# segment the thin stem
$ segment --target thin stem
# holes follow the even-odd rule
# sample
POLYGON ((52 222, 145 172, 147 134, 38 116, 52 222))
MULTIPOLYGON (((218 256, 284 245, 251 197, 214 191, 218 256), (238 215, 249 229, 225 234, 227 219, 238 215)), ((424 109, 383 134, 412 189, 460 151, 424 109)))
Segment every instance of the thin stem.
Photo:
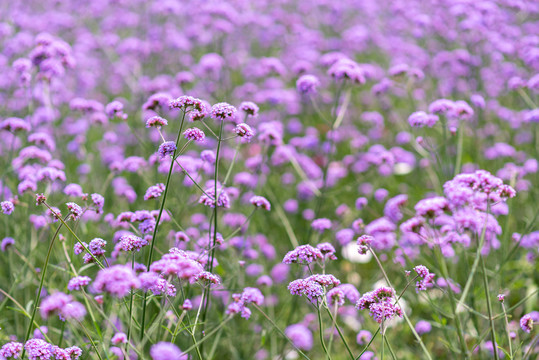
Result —
POLYGON ((502 300, 501 304, 503 312, 505 324, 506 333, 508 342, 509 350, 509 354, 511 359, 513 357, 512 344, 512 338, 511 340, 509 325, 508 318, 505 307, 505 306, 502 300))
POLYGON ((483 279, 485 291, 485 294, 487 302, 487 307, 489 318, 491 335, 492 339, 494 356, 495 360, 499 360, 498 350, 496 341, 495 330, 494 320, 492 316, 492 312, 490 296, 489 291, 488 281, 486 273, 486 269, 483 257, 481 255, 481 262, 483 275, 483 279))
MULTIPOLYGON (((149 255, 147 263, 147 268, 149 269, 151 264, 155 241, 156 236, 161 218, 165 204, 170 182, 174 161, 171 160, 170 168, 168 173, 160 209, 156 222, 151 241, 150 246, 149 255)), ((147 292, 144 292, 143 301, 142 312, 141 331, 140 335, 141 341, 144 337, 145 323, 145 318, 147 303, 147 292)), ((181 122, 176 141, 176 149, 172 155, 172 159, 175 159, 176 151, 179 145, 183 128, 186 113, 184 110, 181 122)))
POLYGON ((319 336, 322 347, 326 355, 327 359, 331 360, 331 357, 325 344, 323 337, 323 330, 321 318, 320 307, 319 305, 317 308, 319 327, 319 336))
POLYGON ((457 130, 458 132, 457 147, 456 162, 454 172, 454 176, 458 175, 459 174, 462 161, 463 146, 464 130, 463 126, 464 127, 463 123, 461 123, 457 130))
POLYGON ((336 321, 336 320, 327 307, 326 308, 326 309, 334 324, 337 330, 340 337, 344 344, 351 359, 354 359, 353 353, 352 352, 341 330, 336 321))
MULTIPOLYGON (((53 246, 61 228, 63 224, 60 224, 57 229, 50 243, 41 275, 40 283, 33 306, 32 314, 25 337, 24 344, 28 341, 37 310, 43 287, 43 285, 48 265, 52 251, 53 246)), ((24 348, 20 359, 24 358, 25 352, 24 348)), ((66 220, 69 214, 65 216, 66 220)))

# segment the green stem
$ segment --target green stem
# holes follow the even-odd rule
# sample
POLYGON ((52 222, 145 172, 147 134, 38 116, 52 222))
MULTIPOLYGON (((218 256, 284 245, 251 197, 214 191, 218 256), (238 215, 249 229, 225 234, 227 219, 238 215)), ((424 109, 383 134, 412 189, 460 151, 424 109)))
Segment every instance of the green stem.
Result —
MULTIPOLYGON (((152 258, 155 242, 156 236, 161 218, 165 204, 170 182, 172 172, 174 163, 173 159, 175 158, 177 148, 178 148, 186 114, 184 110, 181 122, 176 141, 176 149, 173 153, 163 195, 163 201, 162 199, 160 210, 157 218, 150 245, 149 255, 147 263, 147 268, 149 269, 151 264, 152 258)), ((142 313, 141 330, 140 337, 141 341, 144 337, 145 325, 145 318, 147 303, 147 292, 144 292, 143 300, 142 313)))
POLYGON ((512 340, 510 334, 510 330, 509 325, 508 318, 505 307, 503 302, 501 302, 501 304, 503 312, 505 324, 506 333, 508 342, 509 349, 509 353, 511 360, 513 356, 512 345, 512 340))
POLYGON ((319 305, 317 308, 319 327, 319 336, 322 347, 326 355, 327 359, 331 360, 331 357, 325 344, 323 337, 323 330, 321 318, 320 307, 319 305))
MULTIPOLYGON (((36 314, 43 286, 45 276, 48 265, 52 251, 53 246, 62 226, 63 225, 59 225, 50 243, 41 275, 40 283, 33 306, 33 309, 30 321, 25 337, 24 343, 28 342, 32 328, 32 324, 34 323, 34 319, 36 314)), ((25 352, 24 348, 20 359, 24 358, 25 352)), ((68 216, 70 215, 66 215, 65 220, 68 216)))
POLYGON ((492 339, 494 356, 495 360, 499 360, 498 351, 495 333, 495 327, 494 320, 492 314, 492 310, 490 297, 489 290, 488 282, 484 260, 484 259, 481 255, 481 262, 483 275, 483 279, 485 291, 485 294, 487 302, 487 307, 489 318, 491 335, 492 339))
POLYGON ((454 176, 458 175, 460 173, 460 169, 462 161, 463 145, 464 131, 463 124, 461 123, 457 131, 458 131, 457 147, 456 162, 454 172, 454 176))

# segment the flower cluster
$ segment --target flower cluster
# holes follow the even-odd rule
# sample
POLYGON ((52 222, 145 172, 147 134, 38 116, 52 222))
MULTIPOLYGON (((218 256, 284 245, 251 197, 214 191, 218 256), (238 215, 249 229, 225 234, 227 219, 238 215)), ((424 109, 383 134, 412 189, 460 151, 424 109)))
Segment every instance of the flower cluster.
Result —
POLYGON ((402 310, 394 302, 395 291, 391 288, 387 287, 382 287, 364 294, 356 303, 356 308, 368 310, 375 321, 381 324, 392 319, 397 316, 402 318, 402 310))
POLYGON ((307 265, 316 261, 323 258, 322 252, 320 250, 309 245, 301 245, 293 250, 287 253, 283 259, 283 264, 290 264, 294 263, 307 265))

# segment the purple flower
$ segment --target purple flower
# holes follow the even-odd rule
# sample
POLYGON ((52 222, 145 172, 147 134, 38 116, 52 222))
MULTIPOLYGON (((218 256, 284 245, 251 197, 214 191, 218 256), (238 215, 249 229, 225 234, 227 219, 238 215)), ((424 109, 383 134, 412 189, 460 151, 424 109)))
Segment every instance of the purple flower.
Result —
POLYGON ((126 265, 114 265, 99 271, 93 284, 94 289, 99 292, 106 292, 116 297, 121 298, 129 294, 132 289, 138 289, 140 286, 140 282, 131 267, 126 265))
POLYGON ((250 142, 252 138, 255 134, 253 130, 252 130, 250 126, 244 123, 237 124, 234 130, 234 131, 238 136, 244 139, 248 142, 250 142))
POLYGON ((265 210, 270 211, 271 209, 271 205, 269 201, 265 198, 261 196, 254 196, 248 201, 257 208, 261 208, 265 210))
POLYGON ((449 205, 447 199, 443 197, 434 197, 419 201, 415 206, 416 214, 423 217, 428 218, 434 218, 442 215, 445 211, 449 210, 449 205))
POLYGON ((52 360, 54 353, 54 349, 52 345, 41 339, 30 339, 25 343, 24 347, 27 353, 29 360, 52 360))
POLYGON ((167 342, 160 342, 150 347, 150 355, 153 360, 173 360, 171 359, 180 360, 188 360, 188 355, 184 353, 175 345, 171 343, 167 342))
POLYGON ((95 193, 94 192, 91 196, 92 202, 94 206, 94 210, 95 210, 97 214, 99 214, 103 212, 103 209, 105 200, 103 196, 99 194, 95 193))
POLYGON ((437 114, 446 115, 454 109, 455 105, 453 101, 445 99, 439 99, 432 102, 429 106, 428 110, 430 113, 437 114))
POLYGON ((6 119, 1 122, 0 123, 0 129, 2 129, 11 132, 15 132, 22 131, 26 132, 30 131, 31 127, 29 123, 22 119, 18 118, 11 117, 6 119))
POLYGON ((169 104, 169 108, 174 109, 180 109, 184 111, 187 111, 187 109, 197 110, 199 111, 203 110, 204 105, 202 100, 195 98, 191 96, 180 96, 179 98, 172 100, 170 100, 169 104))
POLYGON ((201 130, 197 128, 189 128, 184 131, 184 135, 186 139, 198 142, 204 142, 205 138, 205 133, 201 130))
POLYGON ((68 184, 64 189, 64 194, 75 197, 81 197, 85 194, 84 193, 81 186, 78 184, 68 184))
POLYGON ((239 107, 239 109, 247 114, 251 117, 256 117, 258 116, 259 108, 255 103, 248 101, 244 102, 242 102, 239 107))
POLYGON ((0 207, 1 207, 3 213, 7 215, 11 215, 14 210, 14 204, 10 201, 4 201, 0 203, 0 207))
POLYGON ((423 111, 418 111, 411 114, 408 119, 409 124, 413 127, 418 127, 420 128, 425 126, 429 127, 433 127, 438 121, 439 119, 437 115, 428 114, 423 111))
POLYGON ((176 150, 176 144, 172 141, 166 141, 160 145, 158 150, 158 154, 161 159, 163 159, 174 154, 176 150))
POLYGON ((524 332, 529 333, 533 330, 534 321, 535 322, 539 321, 539 313, 535 312, 524 315, 524 316, 521 317, 520 322, 520 326, 524 332))
POLYGON ((70 218, 73 220, 79 220, 82 215, 83 211, 81 207, 75 203, 74 202, 70 202, 65 204, 70 212, 70 218))
POLYGON ((357 239, 358 251, 359 254, 364 255, 367 253, 374 239, 372 236, 368 235, 362 235, 357 239))
POLYGON ((165 119, 159 116, 151 116, 146 122, 146 128, 156 127, 160 127, 168 125, 168 121, 165 119))
POLYGON ((183 310, 187 311, 192 309, 193 307, 192 302, 188 299, 186 299, 183 304, 182 307, 183 310))
POLYGON ((360 84, 364 84, 366 81, 365 73, 363 69, 355 62, 347 58, 342 58, 338 60, 329 68, 328 73, 329 75, 337 80, 347 79, 355 83, 360 84))
POLYGON ((14 245, 15 241, 14 239, 10 237, 7 237, 3 239, 0 245, 0 250, 3 252, 7 251, 7 250, 10 246, 14 245))
POLYGON ((420 335, 430 332, 432 328, 431 324, 427 321, 423 320, 419 320, 421 321, 418 321, 415 327, 416 332, 420 335))
POLYGON ((243 318, 248 319, 250 318, 251 312, 247 305, 253 303, 259 306, 263 304, 264 300, 264 297, 259 289, 255 288, 248 287, 243 290, 242 294, 232 294, 233 302, 228 305, 226 312, 228 314, 235 314, 240 313, 243 318))
POLYGON ((365 345, 370 341, 372 337, 372 333, 370 331, 366 330, 360 330, 358 334, 357 335, 356 340, 359 345, 365 345))
MULTIPOLYGON (((215 187, 210 187, 205 189, 205 194, 201 195, 198 202, 204 205, 212 208, 215 207, 215 187)), ((218 195, 217 204, 218 207, 230 208, 230 199, 225 189, 221 189, 218 185, 217 190, 218 195)))
POLYGON ((326 230, 331 228, 332 226, 331 222, 329 219, 325 218, 320 218, 312 221, 311 226, 314 230, 319 232, 320 233, 324 232, 326 230))
POLYGON ((423 291, 425 291, 428 287, 432 287, 435 274, 429 272, 429 271, 426 267, 422 265, 418 265, 413 269, 421 280, 417 281, 416 284, 416 292, 423 291))
POLYGON ((337 258, 335 255, 336 251, 333 245, 327 242, 325 242, 317 245, 316 247, 323 255, 326 259, 332 260, 336 260, 337 258))
POLYGON ((144 200, 154 199, 160 197, 162 193, 165 189, 165 185, 163 183, 159 183, 157 184, 149 187, 146 192, 144 196, 144 200))
POLYGON ((301 324, 294 324, 288 326, 284 331, 286 335, 292 342, 296 347, 302 350, 307 351, 311 350, 313 346, 313 336, 310 330, 305 325, 301 324))
POLYGON ((127 336, 126 334, 122 332, 119 332, 115 334, 114 335, 111 339, 111 343, 117 345, 121 343, 125 344, 126 342, 127 344, 127 336))
POLYGON ((140 251, 143 247, 148 245, 149 241, 147 239, 143 238, 130 234, 121 236, 116 246, 119 250, 127 252, 136 251, 140 251))
POLYGON ((368 309, 371 315, 375 321, 381 324, 384 321, 390 320, 396 316, 402 317, 402 310, 395 304, 393 304, 393 299, 395 292, 392 288, 386 287, 382 287, 365 294, 360 298, 356 304, 356 308, 361 309, 368 309))
POLYGON ((90 283, 91 279, 90 277, 86 276, 76 276, 69 280, 67 287, 69 291, 80 290, 85 286, 86 286, 90 283))
POLYGON ((297 80, 296 84, 296 88, 299 93, 302 94, 306 95, 316 93, 318 88, 320 84, 320 82, 316 76, 312 75, 303 75, 297 80))
POLYGON ((109 118, 113 119, 111 118, 117 117, 123 120, 127 120, 127 114, 124 113, 123 110, 124 107, 122 103, 118 101, 112 101, 112 102, 106 105, 105 108, 105 112, 109 118))
POLYGON ((219 103, 212 106, 210 114, 213 119, 224 121, 225 120, 233 120, 237 111, 235 107, 227 103, 222 102, 224 103, 219 103))
POLYGON ((62 320, 69 319, 73 318, 77 320, 81 320, 86 314, 86 310, 83 305, 78 302, 74 301, 72 296, 65 294, 61 292, 58 292, 43 299, 41 303, 40 308, 41 316, 46 319, 54 313, 58 314, 62 320))
POLYGON ((12 358, 16 359, 20 357, 23 348, 23 344, 18 342, 10 342, 5 344, 4 344, 0 350, 0 357, 8 358, 12 358))
POLYGON ((202 271, 195 276, 194 280, 203 284, 212 284, 217 285, 221 283, 221 279, 216 275, 206 271, 202 271))
POLYGON ((283 260, 283 264, 290 264, 294 263, 303 264, 309 264, 319 259, 323 259, 323 256, 320 250, 313 247, 309 245, 301 245, 286 254, 283 260))

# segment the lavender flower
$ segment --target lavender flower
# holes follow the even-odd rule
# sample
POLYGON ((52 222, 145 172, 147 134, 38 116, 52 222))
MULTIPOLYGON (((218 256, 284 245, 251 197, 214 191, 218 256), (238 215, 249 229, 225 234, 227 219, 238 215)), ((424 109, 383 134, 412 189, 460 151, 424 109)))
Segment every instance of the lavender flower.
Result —
POLYGON ((307 351, 311 350, 313 346, 313 336, 310 330, 305 325, 301 324, 294 324, 288 326, 284 331, 287 337, 290 338, 294 345, 298 348, 302 350, 307 351))
POLYGON ((174 154, 176 150, 176 144, 172 141, 166 141, 160 145, 158 150, 158 154, 161 159, 163 159, 174 154))
POLYGON ((283 264, 290 264, 294 263, 303 264, 309 264, 319 259, 323 259, 323 256, 320 250, 313 247, 309 245, 301 245, 286 254, 283 260, 283 264))
POLYGON ((320 218, 312 221, 311 226, 314 230, 320 233, 324 232, 324 231, 329 229, 333 226, 332 225, 330 220, 326 218, 320 218))
MULTIPOLYGON (((199 203, 212 208, 215 207, 215 191, 214 187, 206 188, 205 193, 199 199, 199 203)), ((230 208, 230 199, 225 189, 217 187, 217 191, 218 195, 217 204, 218 207, 230 208)))
POLYGON ((140 282, 131 268, 126 265, 114 265, 108 268, 102 269, 99 271, 93 284, 94 289, 99 292, 106 292, 116 297, 121 298, 129 294, 132 289, 138 289, 140 286, 140 282))
POLYGON ((81 207, 75 203, 74 202, 70 202, 66 204, 68 209, 70 212, 70 218, 73 220, 79 220, 82 215, 83 211, 81 207))
POLYGON ((150 355, 153 360, 170 360, 174 359, 179 360, 188 360, 188 355, 184 353, 175 345, 171 343, 167 342, 160 342, 150 347, 150 355))
POLYGON ((539 321, 539 313, 534 312, 536 313, 530 313, 525 315, 521 317, 520 322, 520 326, 523 331, 527 333, 530 333, 533 329, 534 322, 535 322, 539 321))
POLYGON ((205 133, 201 130, 197 128, 188 128, 190 129, 186 129, 184 133, 184 137, 189 140, 199 142, 204 142, 205 138, 205 133))
POLYGON ((103 196, 99 194, 95 193, 94 192, 91 196, 92 202, 94 206, 94 209, 97 214, 101 214, 103 211, 104 204, 105 200, 103 196))
POLYGON ((358 249, 358 253, 361 255, 365 255, 368 251, 374 239, 372 236, 368 235, 361 235, 357 240, 358 249))
POLYGON ((415 327, 416 332, 420 335, 422 335, 430 332, 432 328, 431 324, 427 321, 423 320, 419 321, 418 321, 415 327))
POLYGON ((117 332, 119 333, 115 333, 113 337, 111 339, 111 343, 116 345, 120 344, 124 344, 127 343, 127 336, 126 334, 122 332, 117 332))
POLYGON ((365 294, 360 298, 356 304, 356 308, 361 309, 368 309, 371 315, 375 321, 381 324, 384 321, 390 320, 396 316, 402 317, 402 310, 397 305, 393 304, 393 299, 395 292, 392 288, 382 287, 365 294))
POLYGON ((250 142, 252 138, 253 138, 255 134, 253 130, 252 130, 250 126, 244 123, 241 123, 235 126, 234 132, 240 137, 244 139, 248 142, 250 142))
POLYGON ((40 307, 41 316, 44 318, 48 318, 50 316, 54 313, 58 314, 62 320, 68 319, 72 319, 81 320, 86 314, 86 310, 83 305, 78 302, 74 301, 72 296, 60 292, 54 294, 49 296, 42 300, 40 307))
POLYGON ((198 110, 198 111, 202 110, 204 105, 202 100, 195 98, 191 96, 180 96, 179 98, 172 100, 171 99, 168 106, 172 109, 180 109, 184 111, 191 110, 198 110))
POLYGON ((255 103, 248 101, 244 102, 242 102, 239 107, 240 110, 244 112, 249 116, 252 117, 256 117, 258 116, 259 108, 255 103))
POLYGON ((248 201, 257 208, 261 208, 265 210, 270 211, 271 209, 271 205, 269 201, 265 198, 261 196, 254 196, 248 201))
POLYGON ((237 111, 235 107, 227 103, 219 103, 212 106, 210 114, 213 119, 224 121, 225 120, 233 120, 235 117, 237 111))
POLYGON ((69 291, 80 290, 85 286, 86 286, 90 283, 91 279, 90 277, 86 276, 76 276, 69 280, 67 287, 69 291))
POLYGON ((10 237, 7 237, 3 239, 0 245, 0 249, 2 252, 6 252, 9 247, 15 244, 15 240, 14 239, 10 237))
POLYGON ((413 269, 421 280, 417 281, 416 284, 416 290, 417 294, 420 291, 425 291, 428 287, 432 287, 435 274, 429 272, 429 271, 426 267, 422 265, 418 265, 413 269))
POLYGON ((160 197, 162 193, 165 189, 165 185, 163 183, 159 183, 157 184, 149 187, 146 192, 144 196, 144 200, 148 200, 153 199, 160 197))
POLYGON ((306 95, 316 93, 318 88, 320 84, 320 82, 316 76, 312 75, 303 75, 297 80, 296 84, 296 88, 299 93, 302 94, 306 95))
POLYGON ((27 353, 29 360, 52 360, 54 353, 54 349, 52 345, 41 339, 30 339, 25 343, 24 347, 27 353))
POLYGON ((156 127, 160 128, 160 127, 168 125, 168 121, 165 119, 159 116, 151 116, 146 122, 146 128, 156 127))
POLYGON ((419 111, 411 114, 408 119, 409 124, 413 127, 417 127, 420 128, 425 126, 429 127, 433 127, 438 121, 439 119, 437 115, 428 114, 423 111, 419 111))
POLYGON ((122 251, 129 252, 135 251, 139 252, 143 247, 149 245, 149 241, 146 239, 134 235, 130 234, 126 235, 120 237, 119 242, 118 240, 117 248, 122 251))
POLYGON ((3 213, 7 215, 11 215, 13 213, 14 209, 15 208, 13 203, 10 201, 4 201, 0 203, 0 207, 1 207, 3 213))
POLYGON ((23 348, 23 344, 15 341, 4 344, 0 350, 0 356, 6 358, 6 359, 11 358, 18 359, 21 355, 23 348))

